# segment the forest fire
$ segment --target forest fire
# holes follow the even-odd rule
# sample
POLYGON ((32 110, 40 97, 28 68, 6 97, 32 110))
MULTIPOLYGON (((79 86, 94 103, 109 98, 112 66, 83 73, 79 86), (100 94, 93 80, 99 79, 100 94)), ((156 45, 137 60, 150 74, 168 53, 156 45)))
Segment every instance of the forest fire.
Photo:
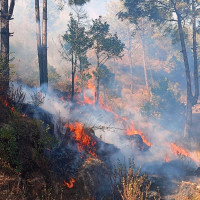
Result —
POLYGON ((140 135, 143 141, 143 144, 144 142, 147 146, 151 147, 152 145, 148 140, 146 137, 147 136, 144 136, 143 132, 139 130, 136 130, 134 126, 134 122, 133 124, 132 120, 130 126, 127 127, 126 134, 130 136, 131 135, 140 135))
POLYGON ((86 133, 84 129, 84 125, 82 123, 76 122, 74 123, 70 123, 65 125, 65 128, 69 128, 71 132, 75 133, 74 134, 73 138, 77 141, 78 145, 78 149, 80 152, 84 151, 88 153, 94 157, 97 157, 96 152, 96 147, 95 149, 96 142, 92 140, 91 136, 90 136, 86 133))
POLYGON ((181 155, 187 157, 191 156, 190 155, 190 154, 187 150, 182 147, 177 146, 175 143, 171 143, 171 148, 174 154, 177 155, 181 155))
POLYGON ((71 178, 69 181, 69 183, 65 181, 64 182, 64 186, 65 186, 70 189, 72 189, 74 187, 75 179, 71 178))
POLYGON ((195 162, 200 162, 200 152, 197 151, 191 152, 184 148, 179 146, 174 143, 169 144, 171 145, 171 148, 173 152, 175 155, 179 155, 187 157, 191 159, 195 162))

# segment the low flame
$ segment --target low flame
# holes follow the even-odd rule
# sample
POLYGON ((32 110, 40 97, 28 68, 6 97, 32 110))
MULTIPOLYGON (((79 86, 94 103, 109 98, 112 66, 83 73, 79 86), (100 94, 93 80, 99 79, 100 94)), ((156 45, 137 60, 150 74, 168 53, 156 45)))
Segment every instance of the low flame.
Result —
POLYGON ((16 109, 12 106, 9 106, 9 104, 7 100, 1 99, 1 101, 4 106, 9 108, 10 110, 10 111, 14 112, 15 110, 16 109))
POLYGON ((138 130, 135 129, 134 124, 132 121, 131 122, 130 126, 127 127, 126 134, 130 136, 131 135, 140 135, 143 141, 143 144, 144 142, 147 146, 151 147, 152 145, 151 144, 143 133, 142 131, 138 130))
POLYGON ((190 153, 185 149, 182 147, 180 147, 174 143, 171 143, 171 148, 174 154, 177 155, 181 155, 186 157, 190 157, 190 153))
POLYGON ((65 181, 64 182, 64 186, 66 186, 70 189, 72 189, 74 187, 75 179, 71 178, 69 181, 69 183, 65 181))
POLYGON ((92 138, 86 133, 84 129, 84 125, 83 124, 79 122, 74 122, 76 123, 70 123, 65 125, 65 128, 69 128, 71 132, 75 133, 74 134, 73 138, 77 141, 78 145, 78 149, 81 153, 81 151, 85 151, 87 152, 94 157, 97 157, 96 152, 96 147, 95 149, 96 142, 92 140, 92 138))
POLYGON ((181 155, 189 158, 196 162, 200 162, 200 152, 197 151, 191 152, 188 150, 175 144, 176 143, 171 143, 171 148, 174 154, 177 155, 181 155))
MULTIPOLYGON (((125 131, 127 135, 140 135, 143 141, 146 145, 150 147, 152 146, 145 135, 144 135, 142 131, 138 130, 136 130, 132 121, 130 125, 128 125, 128 119, 125 117, 121 117, 116 113, 113 111, 111 106, 106 105, 102 97, 100 95, 99 100, 99 108, 100 108, 113 115, 115 119, 123 121, 126 125, 125 126, 126 131, 125 131)), ((83 129, 83 125, 77 122, 77 123, 64 126, 70 128, 71 131, 75 133, 75 138, 77 142, 78 140, 79 146, 80 147, 78 147, 80 151, 84 149, 85 146, 88 146, 91 140, 91 138, 86 134, 85 133, 83 129)), ((95 108, 96 98, 96 87, 94 83, 95 82, 95 78, 93 74, 92 77, 92 78, 88 80, 87 85, 87 89, 88 89, 87 93, 83 92, 83 100, 81 103, 82 105, 86 104, 91 105, 95 108)), ((95 155, 93 151, 89 151, 90 154, 94 156, 95 155)), ((65 102, 63 97, 61 97, 61 101, 65 102)), ((75 77, 76 82, 78 78, 79 77, 75 77)), ((91 145, 94 146, 94 144, 91 145)))

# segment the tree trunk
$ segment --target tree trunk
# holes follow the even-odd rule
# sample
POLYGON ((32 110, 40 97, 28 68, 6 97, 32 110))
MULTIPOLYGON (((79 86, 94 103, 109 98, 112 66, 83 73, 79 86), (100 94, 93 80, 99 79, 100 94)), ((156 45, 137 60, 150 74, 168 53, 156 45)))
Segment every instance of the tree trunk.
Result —
POLYGON ((99 58, 99 54, 97 51, 97 80, 96 95, 96 105, 100 104, 99 103, 99 94, 100 90, 99 92, 100 88, 100 67, 99 58))
POLYGON ((39 67, 40 81, 40 85, 41 87, 44 82, 44 78, 43 73, 44 75, 43 64, 43 49, 41 45, 41 36, 40 19, 40 15, 39 4, 39 0, 35 0, 35 10, 36 24, 36 28, 37 44, 38 59, 39 67))
POLYGON ((142 46, 143 50, 143 55, 142 59, 143 57, 143 63, 144 71, 145 81, 146 87, 148 94, 150 100, 150 98, 149 84, 148 81, 147 70, 145 56, 146 56, 145 53, 145 44, 144 37, 145 36, 141 35, 142 46))
POLYGON ((7 91, 9 87, 9 28, 8 11, 8 0, 1 0, 1 56, 2 70, 1 68, 2 78, 3 79, 1 82, 1 91, 2 95, 6 94, 7 91))
POLYGON ((7 92, 9 88, 9 47, 9 35, 10 37, 9 28, 9 21, 11 20, 15 4, 15 0, 11 0, 10 5, 10 7, 8 7, 8 0, 1 0, 1 56, 0 54, 2 69, 1 67, 0 73, 2 77, 1 78, 0 95, 5 95, 7 92))
POLYGON ((131 91, 133 94, 133 69, 132 54, 132 50, 131 52, 132 48, 131 39, 130 32, 130 28, 128 23, 128 46, 129 44, 128 51, 129 62, 131 74, 131 91))
POLYGON ((80 84, 81 90, 81 101, 85 100, 84 99, 84 91, 83 86, 84 88, 83 75, 83 70, 82 61, 82 57, 79 57, 79 61, 80 67, 79 66, 80 70, 80 74, 81 78, 80 76, 81 80, 81 86, 80 84))
POLYGON ((195 0, 192 0, 192 7, 193 17, 192 21, 193 27, 193 50, 194 66, 194 76, 195 90, 195 94, 193 100, 192 105, 195 105, 197 103, 199 95, 199 80, 198 75, 199 77, 198 72, 198 64, 197 47, 196 30, 196 13, 195 0))
POLYGON ((71 93, 72 97, 71 95, 71 100, 73 103, 74 97, 74 81, 75 75, 73 70, 72 73, 72 95, 71 93))
POLYGON ((74 76, 75 78, 74 71, 74 57, 72 52, 72 58, 71 62, 72 66, 72 85, 71 98, 72 103, 73 102, 74 94, 74 76))
POLYGON ((192 123, 192 99, 193 99, 191 87, 191 80, 189 64, 188 59, 186 47, 184 38, 184 34, 181 21, 181 17, 177 12, 178 26, 179 32, 181 43, 182 53, 184 61, 186 77, 187 87, 187 105, 186 116, 186 120, 184 132, 184 136, 187 137, 192 123))
POLYGON ((72 53, 72 94, 71 101, 73 102, 74 101, 75 87, 75 79, 77 64, 77 59, 76 55, 74 59, 74 55, 72 53))
POLYGON ((48 87, 48 75, 47 58, 47 0, 43 0, 43 24, 42 39, 43 55, 43 76, 45 91, 47 91, 48 87))

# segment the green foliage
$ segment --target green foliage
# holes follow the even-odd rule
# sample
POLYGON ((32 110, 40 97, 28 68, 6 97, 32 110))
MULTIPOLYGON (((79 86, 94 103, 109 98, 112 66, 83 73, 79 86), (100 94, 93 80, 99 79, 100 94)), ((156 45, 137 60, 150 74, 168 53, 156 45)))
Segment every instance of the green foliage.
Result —
POLYGON ((87 52, 92 45, 92 41, 89 37, 84 24, 83 20, 86 19, 86 16, 80 9, 77 13, 76 18, 71 14, 70 18, 70 22, 69 22, 67 31, 66 32, 63 36, 64 44, 62 44, 62 45, 64 52, 62 53, 64 58, 69 61, 71 62, 72 72, 72 98, 73 96, 74 86, 73 81, 74 83, 74 78, 78 67, 80 71, 81 77, 81 87, 84 80, 84 76, 83 74, 84 70, 88 68, 90 64, 87 57, 87 52))
POLYGON ((10 163, 10 165, 15 167, 17 170, 21 170, 21 164, 18 158, 18 154, 19 148, 17 143, 17 139, 15 134, 15 130, 10 124, 6 125, 2 128, 0 130, 0 157, 4 160, 10 163))
POLYGON ((95 49, 97 54, 100 54, 101 52, 101 56, 99 55, 101 58, 100 62, 99 60, 100 64, 104 64, 107 60, 115 56, 117 57, 121 57, 124 55, 120 54, 123 52, 125 46, 118 38, 117 34, 111 35, 111 33, 109 31, 109 24, 106 23, 108 22, 102 22, 102 20, 101 16, 97 19, 93 20, 93 23, 91 27, 90 28, 90 34, 93 41, 93 49, 95 49))
POLYGON ((11 167, 20 172, 25 173, 36 170, 43 162, 44 165, 43 152, 45 148, 54 148, 57 143, 56 139, 48 133, 49 127, 45 127, 43 123, 38 121, 27 118, 18 117, 14 116, 8 124, 4 124, 0 129, 0 157, 5 161, 9 163, 11 167))
MULTIPOLYGON (((63 36, 64 44, 63 46, 66 51, 66 55, 68 60, 72 61, 72 60, 71 56, 75 56, 75 58, 80 58, 83 63, 87 63, 88 65, 87 57, 85 56, 88 49, 91 47, 92 43, 89 37, 88 36, 84 26, 81 21, 85 18, 85 14, 81 15, 78 14, 76 18, 71 14, 70 18, 70 22, 69 22, 67 31, 66 32, 63 36)), ((74 59, 73 62, 75 61, 74 59)))
MULTIPOLYGON (((192 1, 190 0, 179 0, 175 1, 173 0, 169 1, 163 0, 160 1, 156 0, 123 0, 126 10, 124 11, 119 12, 118 17, 123 20, 127 18, 130 22, 138 25, 138 22, 142 19, 140 18, 145 18, 156 23, 160 28, 163 28, 165 34, 169 34, 172 36, 173 42, 176 42, 180 40, 177 19, 178 18, 183 22, 182 25, 184 29, 185 38, 187 38, 187 30, 185 24, 189 25, 191 22, 191 18, 194 13, 192 11, 192 5, 191 7, 192 1)), ((200 2, 196 1, 195 6, 198 9, 199 3, 200 2)), ((194 14, 198 15, 198 11, 194 14)))
MULTIPOLYGON (((109 75, 111 75, 110 73, 106 74, 106 72, 108 72, 104 66, 105 63, 111 58, 116 57, 120 58, 123 56, 122 53, 124 49, 125 45, 118 38, 117 34, 112 35, 110 32, 109 28, 109 24, 106 23, 108 22, 102 22, 102 18, 100 17, 97 19, 93 20, 93 24, 91 25, 89 33, 90 33, 93 44, 92 49, 96 50, 95 51, 97 64, 96 68, 97 69, 93 72, 96 77, 97 83, 97 101, 99 98, 99 90, 100 84, 99 86, 100 81, 103 77, 108 79, 109 75)), ((105 83, 104 86, 105 88, 105 83)))
POLYGON ((179 93, 174 91, 170 86, 170 85, 169 81, 165 78, 165 79, 160 80, 156 86, 152 88, 152 101, 148 101, 144 103, 140 111, 141 111, 142 115, 146 116, 151 119, 159 120, 162 125, 166 126, 166 128, 170 128, 174 129, 179 128, 183 119, 185 107, 183 103, 180 102, 180 95, 179 93))

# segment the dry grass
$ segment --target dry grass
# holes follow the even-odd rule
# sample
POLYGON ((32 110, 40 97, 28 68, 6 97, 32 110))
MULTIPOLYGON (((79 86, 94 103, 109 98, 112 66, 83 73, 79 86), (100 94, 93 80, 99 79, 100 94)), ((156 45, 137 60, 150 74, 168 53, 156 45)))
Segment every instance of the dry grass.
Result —
POLYGON ((166 199, 183 200, 200 200, 200 185, 198 185, 195 183, 190 182, 182 181, 180 184, 179 190, 177 194, 173 195, 168 195, 166 199))
MULTIPOLYGON (((114 196, 116 195, 116 192, 118 192, 118 197, 113 197, 115 198, 119 198, 123 200, 146 200, 150 198, 148 198, 151 185, 151 182, 146 175, 141 175, 141 172, 139 168, 139 170, 135 170, 135 168, 134 161, 129 161, 129 166, 123 165, 119 162, 118 161, 118 165, 115 169, 113 180, 113 187, 115 195, 114 196)), ((160 199, 160 195, 158 195, 158 196, 153 199, 160 199)))

